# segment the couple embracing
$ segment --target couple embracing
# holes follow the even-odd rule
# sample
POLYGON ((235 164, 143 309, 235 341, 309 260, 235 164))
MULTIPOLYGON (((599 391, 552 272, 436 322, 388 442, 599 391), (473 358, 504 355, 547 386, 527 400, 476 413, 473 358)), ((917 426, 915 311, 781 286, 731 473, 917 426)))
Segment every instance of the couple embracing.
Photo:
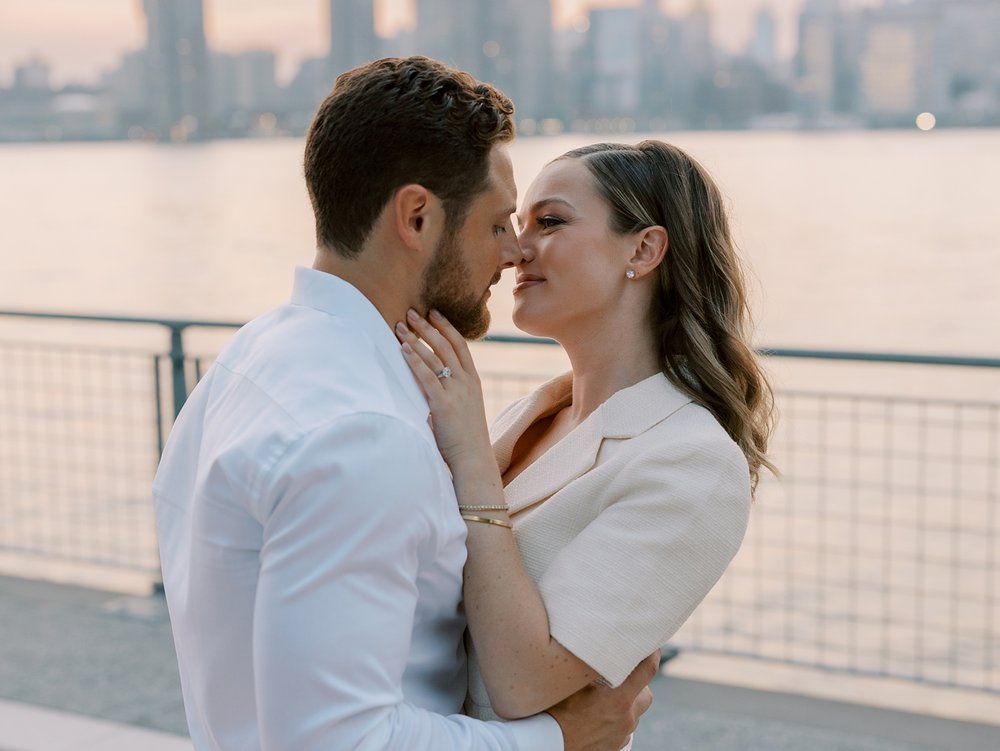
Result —
POLYGON ((659 650, 713 586, 740 547, 770 428, 770 390, 748 344, 745 290, 719 190, 698 162, 666 143, 600 144, 568 152, 546 166, 518 206, 508 145, 514 137, 513 106, 503 94, 461 72, 420 57, 377 61, 342 75, 312 122, 305 149, 305 173, 316 221, 317 251, 312 268, 297 268, 290 302, 245 325, 194 390, 173 429, 153 486, 161 557, 190 732, 196 750, 285 751, 397 750, 614 751, 627 745, 640 715, 650 706, 659 650), (516 275, 513 321, 529 334, 552 337, 565 348, 573 369, 511 405, 487 428, 481 384, 465 340, 487 333, 489 290, 506 268, 516 275))

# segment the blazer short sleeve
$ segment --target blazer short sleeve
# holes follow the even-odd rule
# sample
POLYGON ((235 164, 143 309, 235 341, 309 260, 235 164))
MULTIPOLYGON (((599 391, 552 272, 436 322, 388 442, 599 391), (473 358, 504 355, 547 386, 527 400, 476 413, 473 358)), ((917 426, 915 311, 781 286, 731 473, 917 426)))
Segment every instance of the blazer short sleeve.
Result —
POLYGON ((740 449, 720 429, 718 433, 658 442, 626 460, 606 491, 603 510, 557 555, 538 583, 548 612, 551 636, 602 675, 611 686, 619 686, 635 666, 674 634, 713 587, 739 549, 746 530, 751 496, 747 463, 740 449))

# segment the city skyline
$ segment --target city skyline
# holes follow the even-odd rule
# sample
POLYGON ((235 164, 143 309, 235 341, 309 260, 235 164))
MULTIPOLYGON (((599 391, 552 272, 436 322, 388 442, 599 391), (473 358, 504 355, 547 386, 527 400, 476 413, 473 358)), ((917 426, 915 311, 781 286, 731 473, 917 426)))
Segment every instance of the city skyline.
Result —
MULTIPOLYGON (((146 42, 141 0, 90 0, 85 6, 73 0, 5 0, 0 7, 0 87, 11 84, 14 66, 36 57, 49 63, 54 84, 93 83, 104 71, 114 66, 123 52, 142 48, 146 42)), ((273 50, 277 55, 278 76, 283 82, 291 78, 304 58, 326 54, 329 39, 323 0, 286 0, 280 4, 262 0, 209 0, 206 4, 207 35, 211 49, 228 52, 262 49, 273 50)), ((795 20, 804 0, 725 0, 707 0, 706 4, 714 11, 717 43, 733 51, 745 48, 752 32, 754 14, 762 7, 773 8, 777 22, 777 46, 780 57, 789 57, 795 49, 795 20)), ((376 22, 381 36, 391 36, 414 25, 413 0, 376 0, 376 22)), ((553 26, 563 29, 586 15, 588 8, 638 5, 637 0, 553 0, 553 26)), ((694 0, 666 0, 660 4, 670 13, 683 12, 694 0)), ((847 5, 869 4, 872 0, 848 0, 847 5)))
POLYGON ((501 88, 518 103, 519 128, 526 135, 567 131, 651 132, 666 129, 770 128, 775 129, 1000 126, 1000 0, 882 0, 860 7, 843 0, 805 0, 797 17, 795 55, 779 53, 776 15, 771 4, 757 6, 753 35, 736 50, 726 50, 715 31, 717 18, 707 0, 691 0, 670 14, 660 0, 587 6, 587 14, 568 27, 557 28, 552 0, 416 0, 415 26, 391 37, 376 38, 374 0, 321 0, 326 10, 317 14, 328 35, 324 53, 298 61, 294 76, 281 79, 278 51, 259 46, 228 51, 212 36, 209 8, 227 0, 140 0, 145 23, 145 46, 125 53, 92 85, 61 86, 47 61, 32 60, 16 65, 13 85, 0 88, 0 140, 71 140, 118 139, 179 141, 303 134, 337 74, 378 56, 422 54, 441 59, 501 88))

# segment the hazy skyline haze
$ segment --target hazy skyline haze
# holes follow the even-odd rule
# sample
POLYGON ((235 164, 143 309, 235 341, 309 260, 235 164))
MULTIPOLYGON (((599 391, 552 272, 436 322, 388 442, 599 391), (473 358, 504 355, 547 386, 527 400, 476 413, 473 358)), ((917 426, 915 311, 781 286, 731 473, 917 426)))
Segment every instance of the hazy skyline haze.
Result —
MULTIPOLYGON (((123 53, 145 46, 145 30, 141 0, 26 0, 4 0, 0 5, 0 85, 10 85, 14 66, 36 56, 51 64, 53 84, 94 83, 101 72, 115 66, 123 53)), ((279 75, 283 80, 292 76, 302 58, 326 54, 327 44, 325 1, 316 0, 205 0, 207 30, 210 47, 217 50, 270 49, 278 54, 279 75)), ((804 0, 707 0, 713 11, 717 41, 729 50, 743 49, 752 31, 754 16, 761 7, 772 7, 777 17, 779 54, 787 56, 794 51, 796 14, 804 0)), ((376 0, 378 33, 387 37, 413 24, 413 0, 376 0)), ((638 4, 636 0, 553 0, 553 16, 556 27, 565 27, 586 14, 588 8, 638 4)), ((661 4, 668 13, 680 13, 691 6, 691 0, 666 0, 661 4)))

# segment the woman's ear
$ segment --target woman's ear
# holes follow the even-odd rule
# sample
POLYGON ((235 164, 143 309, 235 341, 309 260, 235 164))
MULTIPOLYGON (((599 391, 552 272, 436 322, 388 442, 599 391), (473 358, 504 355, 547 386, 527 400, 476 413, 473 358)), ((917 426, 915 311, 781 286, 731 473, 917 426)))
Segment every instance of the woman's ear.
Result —
POLYGON ((635 272, 635 278, 641 277, 656 269, 664 259, 669 247, 669 240, 667 231, 663 226, 656 225, 644 229, 637 233, 637 244, 629 263, 629 269, 635 272))

